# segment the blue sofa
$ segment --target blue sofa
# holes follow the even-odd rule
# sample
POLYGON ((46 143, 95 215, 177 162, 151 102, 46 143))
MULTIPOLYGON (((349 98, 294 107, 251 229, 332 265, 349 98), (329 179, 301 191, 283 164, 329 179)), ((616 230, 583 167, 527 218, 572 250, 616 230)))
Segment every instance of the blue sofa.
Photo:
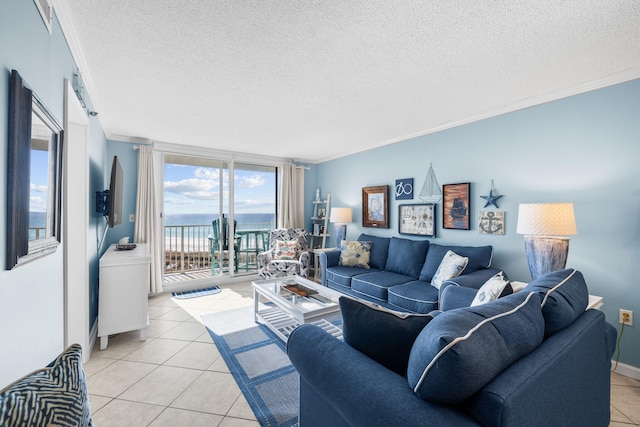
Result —
POLYGON ((287 352, 300 376, 300 424, 306 427, 323 426, 514 426, 522 427, 531 426, 608 426, 610 416, 610 371, 616 336, 616 329, 606 322, 603 313, 595 309, 586 310, 588 291, 582 275, 578 271, 568 269, 539 278, 520 291, 476 307, 454 307, 453 301, 464 301, 457 293, 469 291, 449 286, 442 295, 442 304, 450 309, 425 315, 397 314, 379 307, 366 307, 367 303, 341 298, 344 332, 344 342, 333 337, 314 325, 303 325, 293 331, 287 344, 287 352))
POLYGON ((493 250, 491 246, 476 247, 432 244, 427 240, 417 240, 395 237, 388 238, 362 234, 356 239, 361 242, 371 242, 369 268, 340 265, 340 249, 320 253, 320 265, 323 285, 351 296, 370 301, 388 308, 404 312, 427 313, 438 308, 439 290, 431 285, 431 281, 447 251, 451 250, 457 254, 470 259, 460 276, 450 281, 454 284, 477 289, 491 277, 501 270, 490 268, 493 250))

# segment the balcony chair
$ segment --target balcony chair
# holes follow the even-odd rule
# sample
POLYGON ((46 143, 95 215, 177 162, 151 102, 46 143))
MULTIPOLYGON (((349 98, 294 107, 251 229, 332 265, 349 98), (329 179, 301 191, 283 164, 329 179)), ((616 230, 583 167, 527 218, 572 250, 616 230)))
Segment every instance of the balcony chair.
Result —
POLYGON ((269 235, 269 250, 258 254, 257 258, 258 264, 258 273, 261 278, 267 279, 294 275, 298 275, 306 278, 308 274, 310 256, 308 250, 308 234, 306 230, 299 228, 279 228, 271 231, 269 235))
POLYGON ((240 261, 241 265, 240 268, 244 268, 245 271, 254 270, 258 268, 257 255, 262 252, 269 250, 268 240, 270 231, 268 230, 250 229, 252 230, 239 230, 235 233, 241 236, 240 253, 241 254, 240 261))
MULTIPOLYGON (((208 236, 211 256, 211 262, 212 274, 215 274, 215 270, 218 268, 223 268, 225 259, 228 263, 229 257, 229 229, 228 218, 222 218, 222 227, 220 227, 220 219, 216 219, 212 221, 213 230, 213 234, 208 236), (220 249, 222 244, 222 252, 220 249)), ((236 235, 233 239, 234 250, 235 254, 234 267, 234 272, 238 272, 238 259, 241 236, 236 235)), ((237 221, 234 220, 234 233, 237 226, 237 221)))

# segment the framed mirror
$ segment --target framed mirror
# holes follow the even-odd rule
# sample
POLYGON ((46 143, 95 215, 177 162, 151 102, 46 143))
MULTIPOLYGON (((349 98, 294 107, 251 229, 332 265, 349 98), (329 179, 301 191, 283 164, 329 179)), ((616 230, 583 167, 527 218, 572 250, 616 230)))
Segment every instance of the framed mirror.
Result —
POLYGON ((5 269, 10 269, 55 251, 60 241, 61 207, 62 147, 62 128, 39 99, 24 82, 17 71, 12 70, 10 79, 9 102, 9 119, 7 163, 7 232, 5 269))

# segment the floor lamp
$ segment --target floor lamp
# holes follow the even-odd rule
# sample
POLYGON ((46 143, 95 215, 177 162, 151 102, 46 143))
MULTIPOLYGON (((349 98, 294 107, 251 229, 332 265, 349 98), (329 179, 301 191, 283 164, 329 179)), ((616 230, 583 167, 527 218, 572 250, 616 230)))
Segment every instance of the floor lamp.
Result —
POLYGON ((525 243, 525 250, 531 275, 534 280, 550 272, 561 270, 565 268, 568 254, 569 240, 568 236, 577 234, 573 205, 572 203, 542 203, 538 204, 520 204, 518 216, 517 233, 524 235, 525 243))
POLYGON ((352 215, 351 208, 331 208, 330 219, 329 217, 330 222, 334 223, 335 237, 335 243, 336 247, 340 247, 342 240, 346 240, 346 233, 347 225, 345 224, 352 222, 352 215))

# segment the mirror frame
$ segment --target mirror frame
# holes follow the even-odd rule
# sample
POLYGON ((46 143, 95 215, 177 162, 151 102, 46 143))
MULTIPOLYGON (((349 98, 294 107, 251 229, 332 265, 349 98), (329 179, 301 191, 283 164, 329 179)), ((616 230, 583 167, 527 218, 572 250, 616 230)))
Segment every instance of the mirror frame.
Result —
POLYGON ((6 232, 6 250, 5 271, 56 251, 60 242, 61 232, 62 167, 63 129, 43 104, 24 82, 16 70, 11 70, 9 97, 9 118, 7 164, 7 201, 6 232), (29 235, 31 138, 32 113, 37 114, 52 132, 52 138, 49 157, 49 177, 47 203, 47 233, 45 238, 29 241, 29 235))

